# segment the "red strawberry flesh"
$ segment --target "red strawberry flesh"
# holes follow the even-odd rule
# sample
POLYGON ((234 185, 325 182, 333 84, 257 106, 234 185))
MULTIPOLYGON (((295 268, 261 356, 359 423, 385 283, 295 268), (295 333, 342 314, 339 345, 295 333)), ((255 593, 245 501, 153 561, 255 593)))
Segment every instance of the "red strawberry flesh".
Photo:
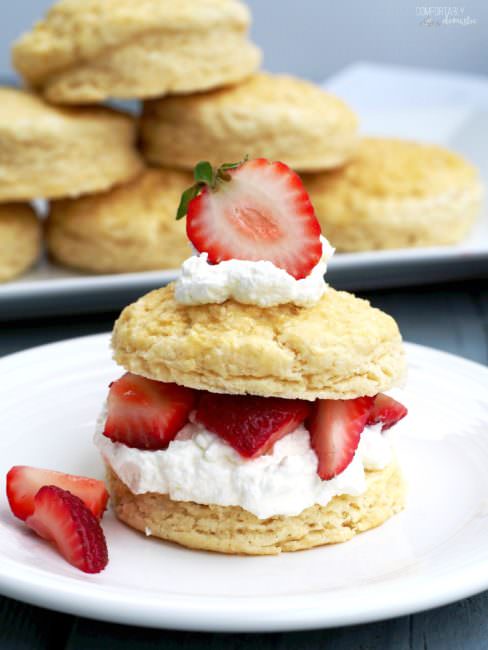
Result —
POLYGON ((312 204, 299 176, 283 163, 269 161, 264 158, 245 162, 238 167, 227 172, 231 180, 219 182, 216 189, 205 187, 201 193, 189 203, 187 217, 187 235, 197 250, 208 253, 208 262, 215 263, 231 259, 258 261, 266 260, 283 269, 297 279, 306 277, 321 258, 320 226, 315 215, 312 204))
POLYGON ((13 466, 6 476, 6 488, 8 501, 13 514, 20 519, 24 520, 34 512, 34 499, 40 488, 46 485, 55 485, 78 496, 99 520, 103 516, 108 500, 108 493, 103 481, 85 477, 62 473, 57 471, 25 466, 13 466))
POLYGON ((196 420, 202 424, 210 431, 218 435, 227 442, 242 456, 250 459, 258 457, 270 451, 277 440, 296 429, 310 413, 310 403, 299 400, 228 395, 206 393, 202 397, 196 413, 196 420))
POLYGON ((374 402, 367 424, 372 425, 379 423, 382 423, 382 432, 390 428, 407 415, 407 409, 404 405, 385 394, 379 394, 374 398, 374 402))
POLYGON ((152 450, 165 449, 182 427, 187 423, 189 414, 195 404, 195 391, 172 383, 165 383, 148 379, 131 373, 127 373, 111 384, 107 404, 108 412, 103 434, 112 440, 135 448, 152 450))
POLYGON ((373 403, 373 397, 361 397, 356 399, 344 400, 318 400, 310 424, 311 444, 318 457, 318 474, 322 480, 330 480, 342 472, 352 461, 360 440, 360 436, 368 420, 373 403))
POLYGON ((97 573, 104 569, 108 562, 108 552, 104 534, 98 520, 86 506, 81 499, 67 491, 55 486, 43 486, 37 494, 34 501, 35 505, 34 513, 26 519, 26 524, 44 539, 54 542, 60 552, 69 563, 86 573, 97 573))

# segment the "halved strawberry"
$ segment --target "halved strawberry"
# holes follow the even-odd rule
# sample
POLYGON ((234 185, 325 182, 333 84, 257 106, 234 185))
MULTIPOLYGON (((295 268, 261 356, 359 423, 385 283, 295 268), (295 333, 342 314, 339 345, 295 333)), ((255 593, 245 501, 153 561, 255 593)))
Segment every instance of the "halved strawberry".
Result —
POLYGON ((322 480, 329 480, 342 472, 352 461, 360 440, 360 436, 367 422, 373 403, 373 397, 361 397, 356 399, 344 400, 318 400, 310 424, 311 444, 318 458, 318 474, 322 480))
POLYGON ((187 213, 187 235, 197 250, 208 253, 208 262, 213 263, 233 259, 271 262, 297 279, 306 277, 321 258, 320 227, 308 195, 299 176, 285 164, 260 158, 233 165, 224 165, 216 171, 207 163, 199 163, 195 169, 197 184, 184 193, 178 212, 178 218, 187 213))
POLYGON ((310 413, 310 403, 299 400, 218 394, 205 393, 202 397, 196 413, 196 420, 201 423, 210 431, 215 433, 225 440, 242 456, 248 458, 255 458, 271 450, 275 442, 298 427, 310 413))
POLYGON ((25 466, 13 466, 6 476, 6 488, 8 501, 13 514, 20 519, 24 520, 34 512, 34 499, 40 488, 46 485, 54 485, 69 491, 80 498, 99 520, 102 517, 107 505, 108 495, 105 485, 102 481, 90 478, 62 473, 57 471, 25 466))
POLYGON ((26 524, 44 539, 54 542, 65 559, 74 566, 87 573, 97 573, 104 569, 108 562, 108 555, 105 537, 99 522, 93 514, 77 496, 56 486, 49 485, 41 488, 36 495, 34 501, 35 508, 33 514, 26 519, 26 524))
POLYGON ((395 400, 391 397, 385 394, 378 394, 374 399, 374 403, 369 416, 367 424, 371 425, 383 422, 382 431, 387 430, 408 414, 407 408, 399 402, 395 400))
POLYGON ((195 403, 195 391, 172 383, 165 383, 148 379, 131 373, 127 373, 111 384, 107 403, 108 413, 103 434, 115 442, 141 449, 164 449, 188 420, 188 416, 195 403))

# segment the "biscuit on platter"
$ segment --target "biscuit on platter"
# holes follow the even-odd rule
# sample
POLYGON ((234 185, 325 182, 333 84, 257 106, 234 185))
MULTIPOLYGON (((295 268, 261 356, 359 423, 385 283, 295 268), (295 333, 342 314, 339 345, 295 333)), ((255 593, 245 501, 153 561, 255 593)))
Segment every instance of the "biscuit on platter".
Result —
POLYGON ((14 203, 0 205, 0 282, 9 280, 21 274, 34 264, 39 256, 41 247, 41 224, 33 208, 29 204, 14 203))
POLYGON ((134 180, 103 193, 52 202, 47 223, 47 243, 50 254, 56 261, 68 266, 91 272, 104 273, 131 272, 178 267, 192 252, 186 237, 184 220, 176 221, 175 216, 181 194, 192 182, 191 174, 181 171, 148 169, 134 180))
POLYGON ((241 81, 259 67, 261 57, 259 49, 246 39, 250 18, 247 7, 235 0, 85 0, 61 0, 54 5, 44 18, 14 44, 12 53, 13 65, 29 85, 45 95, 50 102, 75 104, 101 102, 111 97, 140 98, 160 96, 169 93, 194 92, 241 81))
POLYGON ((482 204, 483 190, 476 169, 455 153, 435 145, 425 145, 397 139, 364 138, 354 159, 341 169, 317 174, 305 174, 301 177, 309 193, 323 231, 331 243, 340 251, 358 251, 453 244, 462 239, 473 224, 482 204))
POLYGON ((188 306, 176 303, 173 284, 146 295, 124 309, 115 325, 112 342, 115 360, 129 371, 153 379, 210 391, 313 400, 317 398, 346 399, 375 394, 388 390, 403 377, 405 364, 400 333, 394 319, 350 294, 328 288, 318 303, 308 308, 296 307, 290 303, 265 309, 229 300, 222 304, 188 306))
POLYGON ((314 505, 295 516, 274 516, 263 520, 238 506, 203 505, 192 502, 172 501, 167 495, 154 493, 133 494, 111 469, 107 468, 108 485, 112 505, 118 518, 130 526, 140 531, 190 548, 234 554, 259 555, 273 555, 282 552, 303 550, 322 545, 347 541, 359 533, 380 525, 405 507, 405 487, 401 473, 396 463, 392 463, 382 470, 366 471, 366 491, 359 496, 343 495, 334 497, 326 506, 314 505))
POLYGON ((191 169, 200 160, 210 160, 214 165, 241 160, 245 153, 251 158, 264 157, 273 160, 281 160, 296 170, 319 170, 337 167, 350 158, 357 145, 357 120, 355 115, 342 101, 309 82, 290 77, 258 73, 241 84, 209 92, 186 96, 173 96, 145 102, 141 126, 143 153, 150 163, 191 169))
POLYGON ((125 114, 105 108, 79 108, 62 109, 51 106, 35 95, 18 89, 2 87, 0 91, 0 201, 21 200, 74 196, 84 193, 105 190, 116 184, 129 180, 141 171, 143 164, 134 147, 135 133, 134 120, 125 114))

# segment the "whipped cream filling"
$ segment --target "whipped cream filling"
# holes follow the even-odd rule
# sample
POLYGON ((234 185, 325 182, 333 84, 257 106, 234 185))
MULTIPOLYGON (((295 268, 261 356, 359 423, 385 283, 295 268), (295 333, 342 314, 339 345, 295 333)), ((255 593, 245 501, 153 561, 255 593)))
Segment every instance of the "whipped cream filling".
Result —
POLYGON ((309 306, 320 300, 327 287, 324 278, 327 268, 327 264, 335 251, 327 240, 321 236, 322 250, 322 257, 307 277, 297 280, 285 270, 277 267, 270 261, 227 260, 213 265, 208 263, 208 256, 205 252, 197 253, 183 262, 180 276, 176 282, 175 297, 177 302, 188 305, 197 305, 215 303, 222 303, 231 298, 241 303, 267 307, 288 303, 292 303, 298 306, 309 306))
POLYGON ((120 443, 115 443, 103 435, 104 413, 99 420, 94 440, 95 444, 108 464, 135 495, 150 492, 166 494, 173 500, 228 506, 239 506, 262 519, 275 515, 297 515, 307 508, 316 504, 325 505, 335 496, 342 494, 359 495, 366 490, 365 469, 384 469, 392 460, 391 442, 381 431, 381 424, 366 427, 353 460, 342 473, 330 480, 321 480, 317 474, 317 457, 310 445, 310 435, 303 425, 276 442, 271 453, 249 460, 242 458, 230 445, 198 423, 190 422, 183 428, 165 450, 147 451, 128 447, 120 443))

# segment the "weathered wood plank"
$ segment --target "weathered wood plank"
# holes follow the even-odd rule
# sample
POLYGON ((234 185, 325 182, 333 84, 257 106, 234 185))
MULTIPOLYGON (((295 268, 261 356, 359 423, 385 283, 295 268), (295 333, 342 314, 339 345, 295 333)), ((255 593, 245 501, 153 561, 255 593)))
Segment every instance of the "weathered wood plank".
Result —
POLYGON ((35 319, 0 323, 0 356, 8 354, 35 346, 70 338, 103 332, 110 331, 118 314, 110 314, 69 317, 62 317, 42 319, 35 319))
POLYGON ((408 616, 375 624, 316 631, 278 634, 202 634, 151 630, 133 627, 126 627, 79 619, 75 622, 65 650, 81 650, 87 648, 91 650, 126 650, 130 648, 136 650, 152 650, 160 647, 166 650, 241 650, 249 648, 256 650, 329 650, 371 650, 391 648, 398 650, 410 650, 410 625, 408 616))
POLYGON ((207 634, 148 629, 129 626, 114 625, 85 619, 77 619, 74 624, 66 646, 66 650, 84 650, 88 648, 92 650, 151 650, 155 649, 174 650, 239 650, 251 647, 255 650, 278 650, 282 635, 207 634))
POLYGON ((306 632, 285 634, 281 636, 279 650, 389 650, 410 650, 410 624, 409 617, 402 617, 387 621, 364 625, 306 632))
POLYGON ((7 650, 59 650, 63 649, 74 618, 22 603, 5 597, 0 596, 0 648, 7 650))
POLYGON ((483 650, 488 648, 488 592, 479 595, 442 608, 420 613, 413 617, 412 624, 411 646, 412 650, 483 650))
POLYGON ((397 321, 403 336, 407 340, 447 351, 485 364, 488 359, 488 339, 485 326, 480 315, 480 303, 484 300, 488 301, 488 291, 482 289, 482 285, 474 283, 473 289, 467 290, 464 285, 455 284, 438 287, 422 287, 406 289, 399 291, 380 291, 365 295, 375 305, 392 315, 397 321))
POLYGON ((487 280, 483 282, 482 287, 478 288, 471 292, 473 296, 480 320, 481 327, 482 327, 486 343, 487 351, 483 362, 488 365, 488 277, 487 280))

